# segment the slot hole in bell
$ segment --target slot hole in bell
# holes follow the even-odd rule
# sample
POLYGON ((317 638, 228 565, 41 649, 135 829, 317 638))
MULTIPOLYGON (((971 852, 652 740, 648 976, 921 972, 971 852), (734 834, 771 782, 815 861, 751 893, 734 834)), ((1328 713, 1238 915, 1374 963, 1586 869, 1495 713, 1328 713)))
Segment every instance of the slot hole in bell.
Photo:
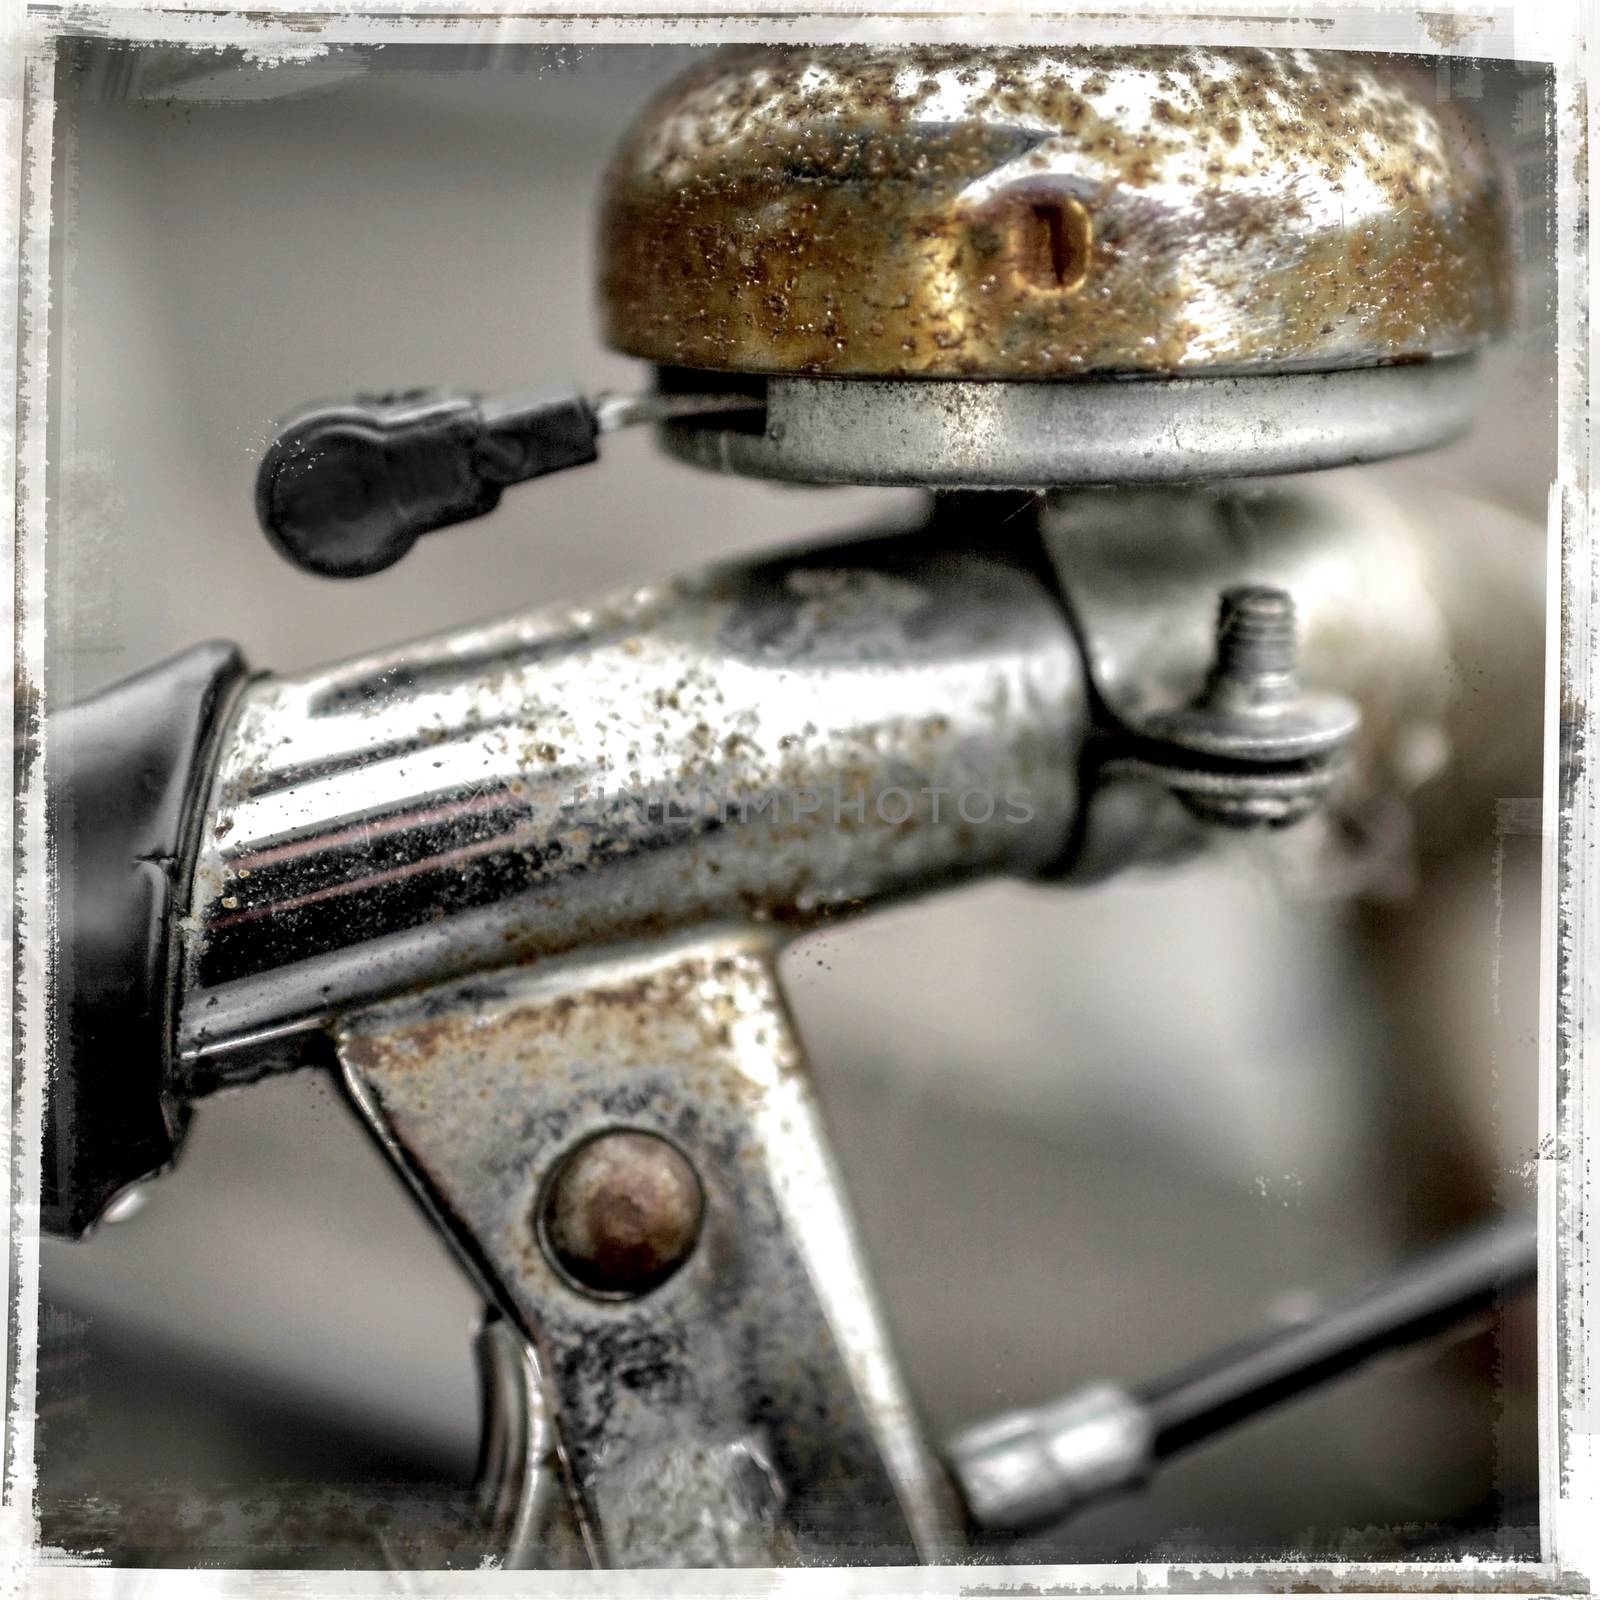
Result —
POLYGON ((1048 292, 1071 293, 1081 288, 1088 275, 1092 250, 1092 225, 1088 209, 1074 198, 1065 197, 1034 201, 1025 207, 1019 219, 1022 235, 1019 265, 1024 279, 1034 288, 1048 292))

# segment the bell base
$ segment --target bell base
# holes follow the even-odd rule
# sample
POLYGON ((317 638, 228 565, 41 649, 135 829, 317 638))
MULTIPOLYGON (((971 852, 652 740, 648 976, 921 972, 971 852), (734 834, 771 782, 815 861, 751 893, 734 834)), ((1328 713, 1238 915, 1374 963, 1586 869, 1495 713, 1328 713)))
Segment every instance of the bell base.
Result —
MULTIPOLYGON (((1473 419, 1477 397, 1477 357, 1463 354, 1397 365, 1215 377, 1077 379, 1055 382, 773 377, 767 380, 764 412, 755 398, 750 412, 665 423, 657 435, 669 455, 700 468, 783 482, 985 489, 1167 483, 1293 473, 1385 459, 1443 445, 1464 432, 1473 419)), ((694 373, 697 388, 716 387, 717 377, 694 373)))

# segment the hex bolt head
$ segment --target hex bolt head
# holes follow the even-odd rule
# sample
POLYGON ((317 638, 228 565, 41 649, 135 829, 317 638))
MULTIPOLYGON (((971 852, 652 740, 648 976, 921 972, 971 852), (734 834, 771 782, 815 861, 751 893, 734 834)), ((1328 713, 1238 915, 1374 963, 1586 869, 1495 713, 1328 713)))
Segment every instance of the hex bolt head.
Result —
POLYGON ((698 1176, 687 1158, 664 1137, 640 1130, 616 1129, 591 1136, 564 1155, 545 1184, 536 1208, 536 1227, 541 1246, 550 1262, 578 1288, 601 1298, 633 1298, 665 1283, 687 1261, 698 1239, 704 1216, 704 1195, 698 1176))

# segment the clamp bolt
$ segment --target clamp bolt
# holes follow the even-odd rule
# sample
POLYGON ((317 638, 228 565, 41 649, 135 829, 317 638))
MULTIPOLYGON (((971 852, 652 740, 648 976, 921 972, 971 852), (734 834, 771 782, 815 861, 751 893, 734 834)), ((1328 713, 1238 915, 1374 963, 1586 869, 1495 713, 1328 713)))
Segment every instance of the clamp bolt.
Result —
POLYGON ((1202 691, 1189 705, 1152 720, 1140 730, 1149 742, 1145 753, 1107 768, 1154 776, 1204 820, 1229 827, 1285 827, 1308 815, 1325 797, 1339 769, 1339 756, 1359 726, 1359 708, 1343 695, 1304 692, 1296 674, 1298 646, 1294 603, 1286 591, 1261 584, 1225 590, 1219 607, 1214 665, 1202 691))
POLYGON ((1356 706, 1343 696, 1305 693, 1296 674, 1298 648, 1294 604, 1287 591, 1253 584, 1226 590, 1221 597, 1217 624, 1215 664, 1203 692, 1194 702, 1154 724, 1147 730, 1163 742, 1194 754, 1231 761, 1275 764, 1331 756, 1352 737, 1360 719, 1356 706))

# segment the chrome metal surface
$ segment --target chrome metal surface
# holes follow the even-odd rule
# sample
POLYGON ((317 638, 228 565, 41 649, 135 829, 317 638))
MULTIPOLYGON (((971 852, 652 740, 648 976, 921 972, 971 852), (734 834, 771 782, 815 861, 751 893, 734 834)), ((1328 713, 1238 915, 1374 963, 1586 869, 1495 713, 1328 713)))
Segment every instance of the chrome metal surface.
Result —
POLYGON ((760 411, 760 402, 738 392, 709 390, 703 393, 677 392, 601 393, 590 402, 599 432, 604 434, 639 425, 662 423, 673 419, 736 412, 760 411))
MULTIPOLYGON (((1307 681, 1350 697, 1362 717, 1331 801, 1339 826, 1329 831, 1329 877, 1395 881, 1410 872, 1408 830, 1376 825, 1473 747, 1452 721, 1463 708, 1465 653, 1489 647, 1478 631, 1458 636, 1446 605, 1463 565, 1484 560, 1482 543, 1453 548, 1450 527, 1438 527, 1365 474, 1338 474, 1312 480, 1175 489, 1086 490, 1047 497, 1039 524, 1084 640, 1095 688, 1114 717, 1127 728, 1153 727, 1202 696, 1215 659, 1217 591, 1237 584, 1268 584, 1292 594, 1298 615, 1298 662, 1307 681)), ((1088 801, 1095 854, 1117 863, 1151 834, 1151 812, 1120 794, 1102 811, 1099 791, 1088 801)), ((1132 784, 1139 774, 1118 760, 1103 775, 1132 784)))
POLYGON ((1466 431, 1477 403, 1476 359, 1466 356, 1403 365, 1269 375, 1022 382, 785 377, 768 379, 765 421, 726 426, 710 421, 668 423, 658 434, 669 454, 703 468, 792 482, 1034 488, 1113 483, 1167 483, 1286 473, 1383 459, 1436 446, 1466 431))
POLYGON ((1363 716, 1354 751, 1375 780, 1405 791, 1438 770, 1438 761, 1421 763, 1413 746, 1440 744, 1439 720, 1451 700, 1452 642, 1436 589, 1441 569, 1456 555, 1448 528, 1428 527, 1415 505, 1400 502, 1372 475, 1347 473, 1294 482, 1069 492, 1044 499, 1040 530, 1083 636, 1095 686, 1120 722, 1140 728, 1158 724, 1203 694, 1215 660, 1219 591, 1238 585, 1269 585, 1292 595, 1297 612, 1297 666, 1308 681, 1332 686, 1358 703, 1363 716))
POLYGON ((1034 874, 1064 851, 1076 816, 1078 753, 1088 724, 1080 654, 1057 602, 1044 584, 1018 567, 933 539, 892 538, 826 548, 483 627, 292 680, 263 680, 247 690, 217 778, 184 932, 188 976, 178 1043, 193 1088, 247 1075, 352 1005, 470 972, 725 919, 801 928, 845 908, 986 873, 1034 874))
POLYGON ((1012 1531, 1035 1528, 1063 1518, 1090 1500, 1138 1485, 1149 1476, 1153 1465, 1153 1432, 1144 1406, 1116 1384, 1095 1383, 1047 1405, 1010 1412, 969 1427, 949 1442, 944 1453, 972 1521, 983 1530, 1012 1531))
POLYGON ((921 1443, 873 1304, 817 1117, 801 1051, 776 986, 769 936, 744 933, 493 974, 345 1018, 335 1035, 348 1088, 383 1144, 493 1296, 536 1347, 587 1545, 606 1566, 786 1565, 820 1561, 890 1562, 950 1556, 959 1528, 947 1486, 921 1443), (583 1292, 545 1259, 533 1222, 540 1193, 575 1143, 620 1123, 670 1142, 692 1162, 705 1192, 704 1224, 696 1247, 676 1273, 642 1297, 607 1300, 583 1292))
POLYGON ((568 1569, 592 1565, 592 1553, 584 1546, 569 1498, 560 1459, 559 1440, 536 1351, 512 1321, 492 1309, 487 1311, 475 1341, 482 1398, 482 1440, 478 1474, 479 1502, 485 1525, 484 1540, 490 1558, 507 1570, 568 1569))
MULTIPOLYGON (((1293 595, 1297 607, 1300 668, 1307 682, 1344 694, 1360 706, 1361 722, 1329 804, 1333 820, 1314 865, 1318 891, 1404 893, 1413 878, 1416 856, 1444 850, 1488 814, 1516 777, 1530 734, 1514 685, 1537 681, 1544 560, 1539 542, 1505 516, 1435 481, 1378 473, 1335 473, 1307 480, 1176 488, 1081 490, 1044 498, 1040 530, 1082 635, 1096 691, 1119 723, 1140 728, 1201 694, 1215 653, 1216 592, 1238 583, 1270 583, 1293 595)), ((1121 870, 1140 851, 1169 858, 1185 849, 1179 813, 1151 785, 1131 776, 1086 793, 1085 848, 1073 865, 1079 876, 1121 870)))
POLYGON ((1165 374, 1360 366, 1474 349, 1506 323, 1509 240, 1497 174, 1481 135, 1437 90, 1434 75, 1398 57, 1260 49, 833 45, 740 47, 713 58, 669 87, 635 124, 605 182, 598 257, 606 338, 616 348, 654 362, 714 371, 891 378, 1050 379, 1108 372, 1165 374))

